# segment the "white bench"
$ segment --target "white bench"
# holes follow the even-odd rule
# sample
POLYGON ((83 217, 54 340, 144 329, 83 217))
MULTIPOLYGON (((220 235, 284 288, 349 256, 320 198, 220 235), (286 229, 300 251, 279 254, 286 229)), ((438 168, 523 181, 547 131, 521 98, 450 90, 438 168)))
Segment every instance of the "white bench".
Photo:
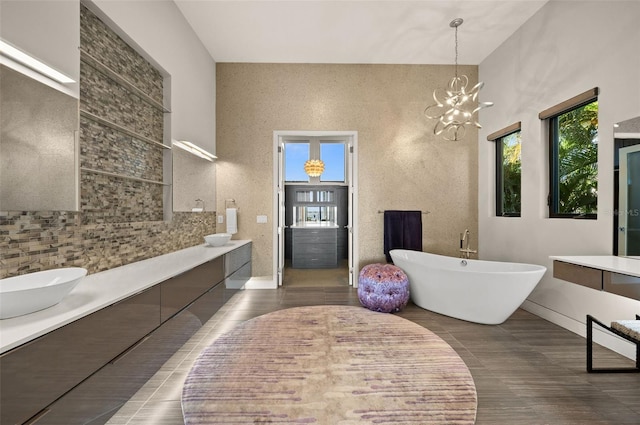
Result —
POLYGON ((608 326, 591 316, 587 314, 587 372, 591 373, 598 372, 627 372, 636 373, 640 372, 640 316, 636 314, 636 320, 620 320, 614 321, 608 326), (610 332, 627 340, 636 345, 636 363, 635 368, 593 368, 593 351, 592 347, 593 341, 593 324, 596 324, 610 332))

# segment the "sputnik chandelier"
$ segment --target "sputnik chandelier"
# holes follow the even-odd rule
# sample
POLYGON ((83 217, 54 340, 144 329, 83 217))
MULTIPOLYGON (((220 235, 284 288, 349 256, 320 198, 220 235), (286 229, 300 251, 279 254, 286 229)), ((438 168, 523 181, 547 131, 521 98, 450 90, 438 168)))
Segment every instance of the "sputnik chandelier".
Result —
POLYGON ((321 160, 316 159, 312 159, 305 162, 304 167, 306 174, 312 177, 316 177, 320 176, 323 172, 325 167, 324 162, 321 160))
POLYGON ((470 90, 466 90, 469 82, 467 75, 458 75, 458 28, 463 22, 463 18, 457 18, 450 22, 450 27, 455 28, 455 76, 450 80, 446 89, 434 89, 433 98, 436 103, 427 107, 424 112, 426 118, 438 120, 434 127, 434 133, 437 137, 442 134, 445 140, 452 141, 460 140, 465 136, 465 125, 473 125, 480 129, 481 127, 477 120, 477 112, 482 108, 493 106, 493 102, 484 102, 476 103, 480 89, 484 86, 484 82, 479 82, 470 90))

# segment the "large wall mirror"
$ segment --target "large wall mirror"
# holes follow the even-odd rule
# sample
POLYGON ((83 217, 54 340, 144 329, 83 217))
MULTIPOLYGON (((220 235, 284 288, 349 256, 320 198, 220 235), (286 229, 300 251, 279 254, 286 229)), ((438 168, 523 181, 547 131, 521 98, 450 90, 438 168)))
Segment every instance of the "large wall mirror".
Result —
POLYGON ((0 66, 0 211, 75 211, 79 210, 78 157, 79 106, 77 99, 20 73, 4 65, 0 66))
POLYGON ((614 158, 614 236, 614 254, 633 258, 640 259, 640 117, 630 119, 614 124, 614 141, 615 145, 614 158))
POLYGON ((177 211, 185 212, 194 211, 194 208, 201 208, 207 212, 216 211, 215 192, 215 188, 212 187, 212 183, 215 182, 215 167, 214 163, 187 152, 174 146, 172 150, 173 160, 173 211, 177 211))

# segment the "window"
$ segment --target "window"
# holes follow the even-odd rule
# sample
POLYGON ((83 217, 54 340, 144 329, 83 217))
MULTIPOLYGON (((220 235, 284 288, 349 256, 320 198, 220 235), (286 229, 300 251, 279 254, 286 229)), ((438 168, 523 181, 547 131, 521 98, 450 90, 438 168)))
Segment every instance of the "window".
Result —
POLYGON ((325 172, 320 176, 320 180, 324 182, 345 182, 345 144, 342 142, 320 142, 320 158, 325 164, 325 172))
POLYGON ((548 199, 549 211, 549 216, 559 218, 597 218, 597 184, 598 116, 597 87, 542 113, 541 118, 546 115, 549 127, 549 180, 550 186, 548 199))
POLYGON ((333 183, 346 183, 346 143, 342 140, 324 140, 320 138, 313 137, 307 140, 287 140, 284 144, 284 173, 285 181, 289 183, 308 183, 315 184, 328 182, 333 183), (306 174, 304 170, 304 163, 310 159, 321 159, 324 163, 324 172, 318 177, 311 177, 306 174))
POLYGON ((519 122, 489 135, 488 140, 496 142, 495 150, 496 154, 496 216, 519 217, 521 212, 521 123, 519 122))
POLYGON ((304 170, 304 163, 310 158, 310 146, 309 142, 286 142, 284 145, 284 163, 285 181, 290 182, 309 182, 309 177, 304 170))

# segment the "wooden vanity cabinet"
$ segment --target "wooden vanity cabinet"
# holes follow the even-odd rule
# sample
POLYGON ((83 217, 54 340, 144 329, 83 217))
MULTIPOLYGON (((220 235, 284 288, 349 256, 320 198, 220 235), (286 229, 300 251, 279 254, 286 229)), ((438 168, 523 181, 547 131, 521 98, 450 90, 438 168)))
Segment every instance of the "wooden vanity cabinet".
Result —
POLYGON ((0 424, 21 424, 27 420, 98 370, 160 325, 160 287, 152 287, 138 294, 109 306, 55 330, 13 350, 3 353, 0 357, 1 388, 0 397, 0 424))

